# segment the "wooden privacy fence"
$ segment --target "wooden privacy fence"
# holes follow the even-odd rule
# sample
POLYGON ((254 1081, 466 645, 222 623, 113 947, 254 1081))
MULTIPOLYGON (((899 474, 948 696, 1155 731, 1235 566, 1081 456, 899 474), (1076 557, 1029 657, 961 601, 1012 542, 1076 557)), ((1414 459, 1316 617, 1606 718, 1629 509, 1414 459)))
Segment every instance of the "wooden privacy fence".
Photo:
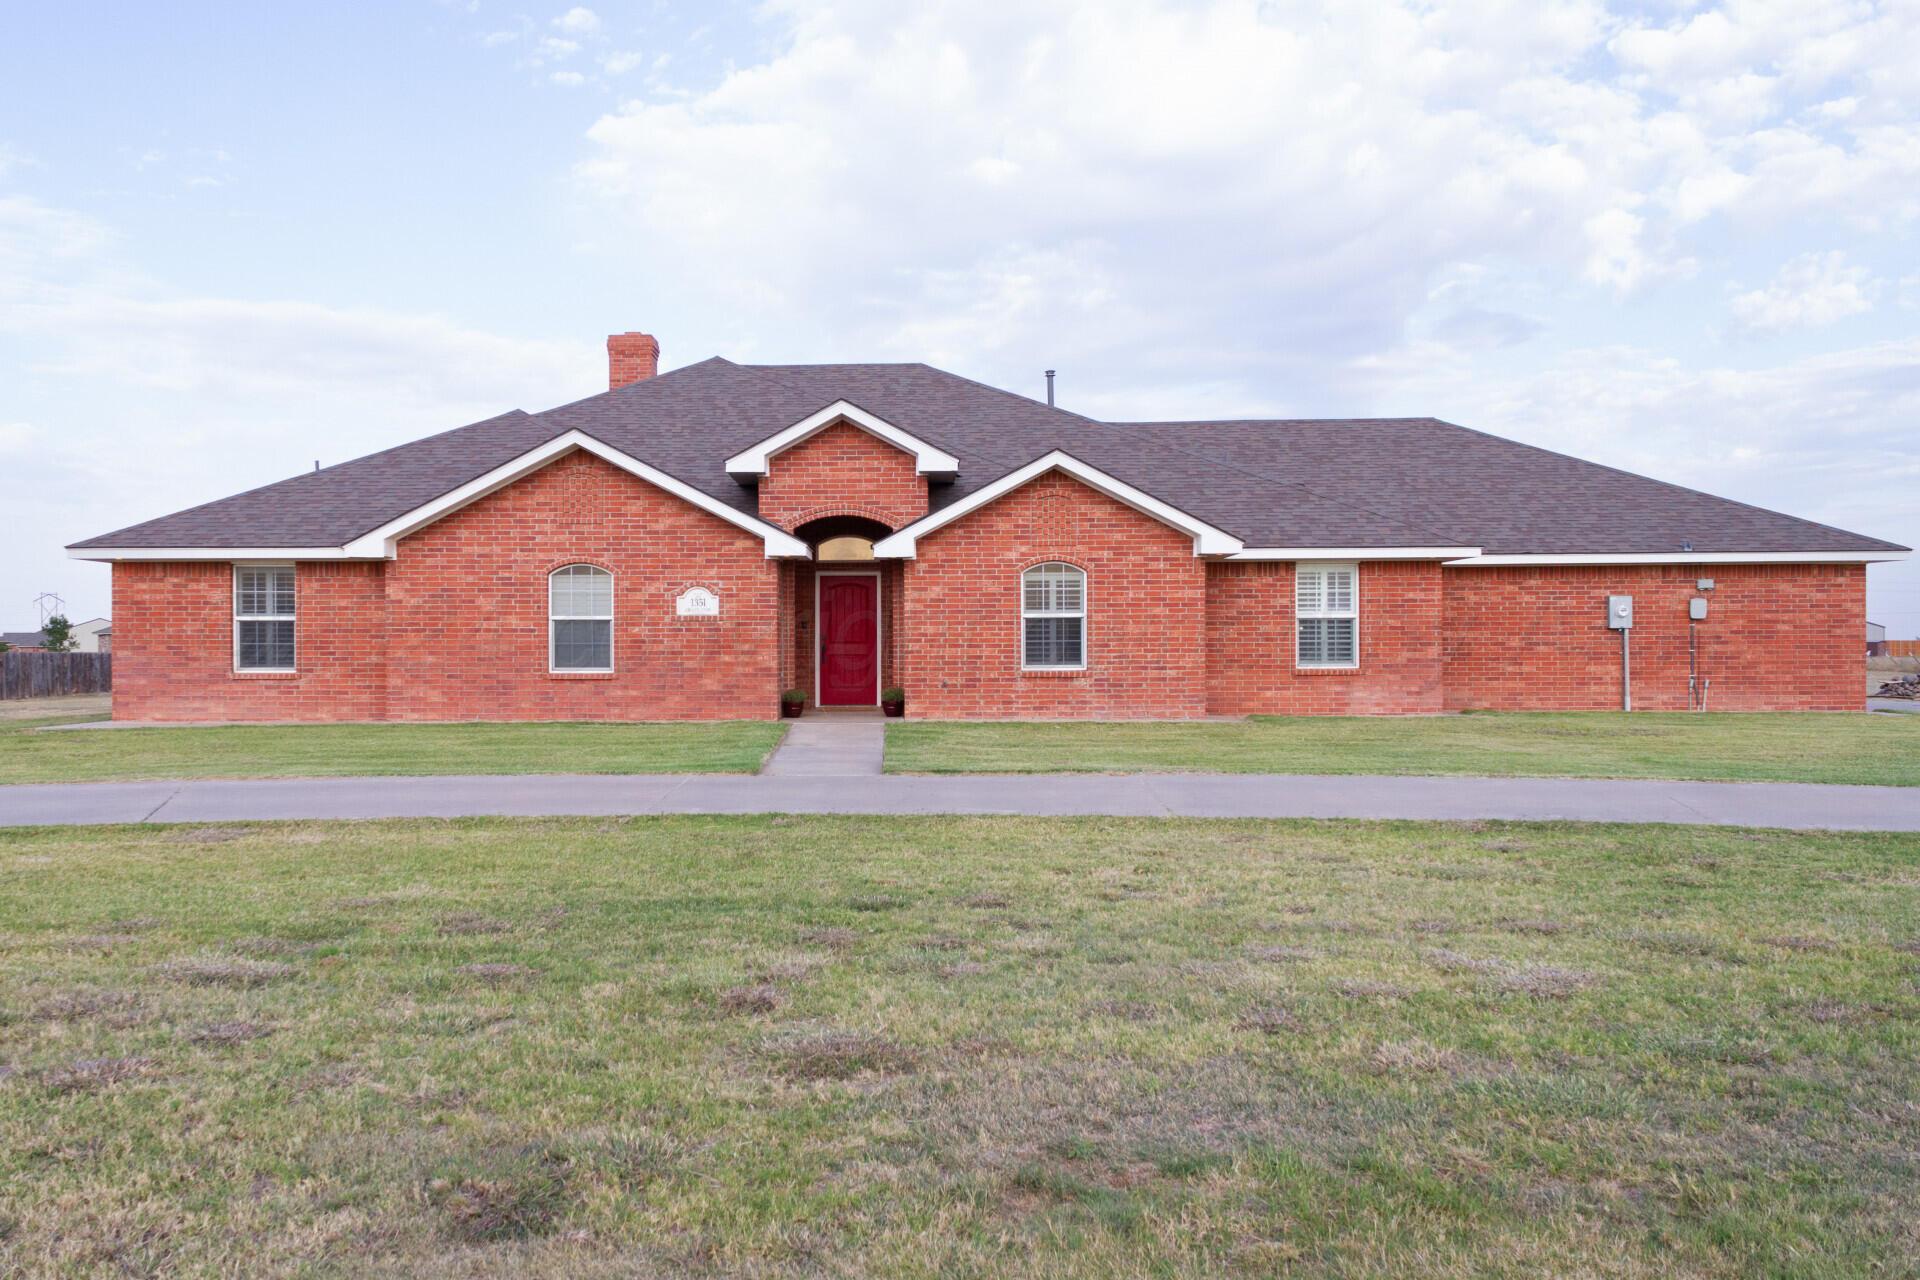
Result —
POLYGON ((1910 639, 1906 640, 1889 640, 1885 642, 1885 652, 1886 656, 1903 657, 1920 657, 1920 640, 1910 639))
POLYGON ((109 691, 111 687, 111 653, 58 653, 39 651, 9 651, 0 654, 0 701, 109 691))

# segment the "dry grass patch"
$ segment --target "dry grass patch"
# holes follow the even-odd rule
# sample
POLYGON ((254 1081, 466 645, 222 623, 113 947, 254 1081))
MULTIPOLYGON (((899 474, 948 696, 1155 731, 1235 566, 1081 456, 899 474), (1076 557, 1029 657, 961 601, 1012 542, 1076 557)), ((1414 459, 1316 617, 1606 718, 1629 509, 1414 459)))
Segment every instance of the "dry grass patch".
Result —
POLYGON ((65 1066, 46 1072, 42 1079, 46 1088, 56 1094, 91 1092, 150 1075, 156 1068, 155 1060, 149 1057, 132 1056, 128 1057, 106 1057, 78 1059, 65 1066))
POLYGON ((785 997, 777 987, 769 983, 732 987, 721 995, 719 1005, 723 1011, 734 1014, 760 1015, 773 1013, 783 1005, 785 997))
POLYGON ((153 972, 162 978, 194 986, 256 987, 291 978, 300 972, 296 966, 284 963, 213 954, 170 960, 155 966, 153 972))
POLYGON ((1443 973, 1501 974, 1509 971, 1511 966, 1508 962, 1494 957, 1475 956, 1445 948, 1430 948, 1422 952, 1422 957, 1429 966, 1443 973))
POLYGON ((771 1040, 762 1046, 761 1055, 783 1074, 802 1080, 844 1080, 865 1074, 896 1074, 914 1070, 916 1054, 885 1036, 841 1029, 794 1033, 771 1040))
POLYGON ((32 1007, 31 1017, 40 1021, 71 1021, 103 1017, 115 1019, 131 1018, 144 1012, 144 1000, 135 993, 116 990, 76 990, 64 992, 45 998, 32 1007))
POLYGON ((510 922, 472 911, 459 911, 442 916, 437 924, 438 932, 444 936, 495 936, 511 933, 514 927, 510 922))
POLYGON ((1412 989, 1404 985, 1388 981, 1369 979, 1343 979, 1332 984, 1332 990, 1344 999, 1360 1001, 1385 1001, 1406 999, 1414 994, 1412 989))
POLYGON ((1245 953, 1249 959, 1265 963, 1299 963, 1323 958, 1323 953, 1313 947, 1292 945, 1252 945, 1245 948, 1245 953))
POLYGON ((1500 978, 1497 985, 1504 992, 1528 996, 1538 999, 1564 999, 1598 984, 1601 980, 1598 974, 1579 969, 1550 965, 1529 965, 1500 978))
POLYGON ((203 1025, 195 1028, 186 1036, 192 1043, 219 1046, 238 1044, 260 1039, 273 1034, 275 1028, 267 1025, 248 1021, 225 1021, 203 1025))
POLYGON ((844 952, 852 949, 858 940, 859 934, 851 928, 832 926, 828 927, 813 927, 801 930, 797 936, 799 942, 804 945, 819 946, 835 952, 844 952))
POLYGON ((1446 1073, 1455 1074, 1462 1070, 1463 1059, 1457 1051, 1422 1040, 1378 1044, 1369 1057, 1369 1067, 1378 1074, 1397 1076, 1446 1073))
POLYGON ((1572 927, 1569 923, 1559 920, 1543 917, 1504 918, 1496 921, 1493 927, 1508 932, 1541 936, 1557 936, 1569 931, 1572 927))
POLYGON ((1837 943, 1829 939, 1806 935, 1774 935, 1759 939, 1763 944, 1778 949, 1795 952, 1828 952, 1836 949, 1837 943))
POLYGON ((1302 1024, 1295 1014, 1283 1006, 1269 1004, 1252 1007, 1244 1011, 1237 1019, 1235 1025, 1240 1030, 1251 1031, 1270 1036, 1298 1032, 1303 1029, 1302 1024))

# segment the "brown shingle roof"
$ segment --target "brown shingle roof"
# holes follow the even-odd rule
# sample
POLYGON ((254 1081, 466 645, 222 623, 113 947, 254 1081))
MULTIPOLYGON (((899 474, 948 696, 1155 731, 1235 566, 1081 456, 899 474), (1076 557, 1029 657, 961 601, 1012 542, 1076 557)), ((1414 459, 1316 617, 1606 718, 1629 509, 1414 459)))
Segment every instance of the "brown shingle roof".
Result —
POLYGON ((517 411, 80 542, 74 547, 337 547, 556 436, 577 428, 747 513, 754 512, 754 493, 724 472, 724 459, 839 399, 849 401, 960 458, 958 480, 933 488, 940 507, 1057 448, 1242 539, 1249 546, 1480 546, 1490 554, 1676 552, 1689 540, 1696 552, 1873 551, 1903 548, 1428 419, 1102 423, 920 364, 742 365, 715 358, 537 414, 517 411))

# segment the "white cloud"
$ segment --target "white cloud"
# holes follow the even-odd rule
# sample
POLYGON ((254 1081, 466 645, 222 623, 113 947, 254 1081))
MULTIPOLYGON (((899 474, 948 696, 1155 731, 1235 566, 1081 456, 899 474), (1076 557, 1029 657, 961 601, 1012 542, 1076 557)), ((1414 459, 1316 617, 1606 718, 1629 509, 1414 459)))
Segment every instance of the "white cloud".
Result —
POLYGON ((13 170, 30 166, 36 163, 35 158, 28 151, 9 143, 0 140, 0 178, 4 178, 13 170))
POLYGON ((601 63, 604 70, 613 75, 620 75, 645 65, 646 61, 644 53, 638 50, 623 50, 609 53, 602 58, 601 63))
POLYGON ((602 25, 599 16, 590 8, 575 6, 553 20, 553 25, 562 31, 578 35, 587 35, 597 32, 602 25))
POLYGON ((1826 325, 1870 310, 1878 287, 1865 268, 1849 265, 1842 251, 1808 253, 1785 264, 1766 287, 1736 295, 1731 301, 1730 308, 1737 324, 1748 331, 1768 333, 1826 325))
POLYGON ((582 73, 571 71, 559 71, 551 74, 549 78, 552 84, 568 88, 579 87, 585 83, 586 78, 582 73))

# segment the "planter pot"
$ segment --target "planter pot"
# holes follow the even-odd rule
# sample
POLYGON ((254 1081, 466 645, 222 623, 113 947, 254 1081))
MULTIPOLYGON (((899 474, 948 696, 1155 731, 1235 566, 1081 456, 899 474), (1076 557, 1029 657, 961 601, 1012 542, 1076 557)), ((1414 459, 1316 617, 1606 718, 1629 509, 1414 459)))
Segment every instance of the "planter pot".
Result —
POLYGON ((782 718, 798 718, 804 709, 804 703, 781 702, 780 710, 782 718))
POLYGON ((890 718, 901 718, 904 714, 905 700, 897 701, 883 701, 881 705, 884 715, 890 718))

